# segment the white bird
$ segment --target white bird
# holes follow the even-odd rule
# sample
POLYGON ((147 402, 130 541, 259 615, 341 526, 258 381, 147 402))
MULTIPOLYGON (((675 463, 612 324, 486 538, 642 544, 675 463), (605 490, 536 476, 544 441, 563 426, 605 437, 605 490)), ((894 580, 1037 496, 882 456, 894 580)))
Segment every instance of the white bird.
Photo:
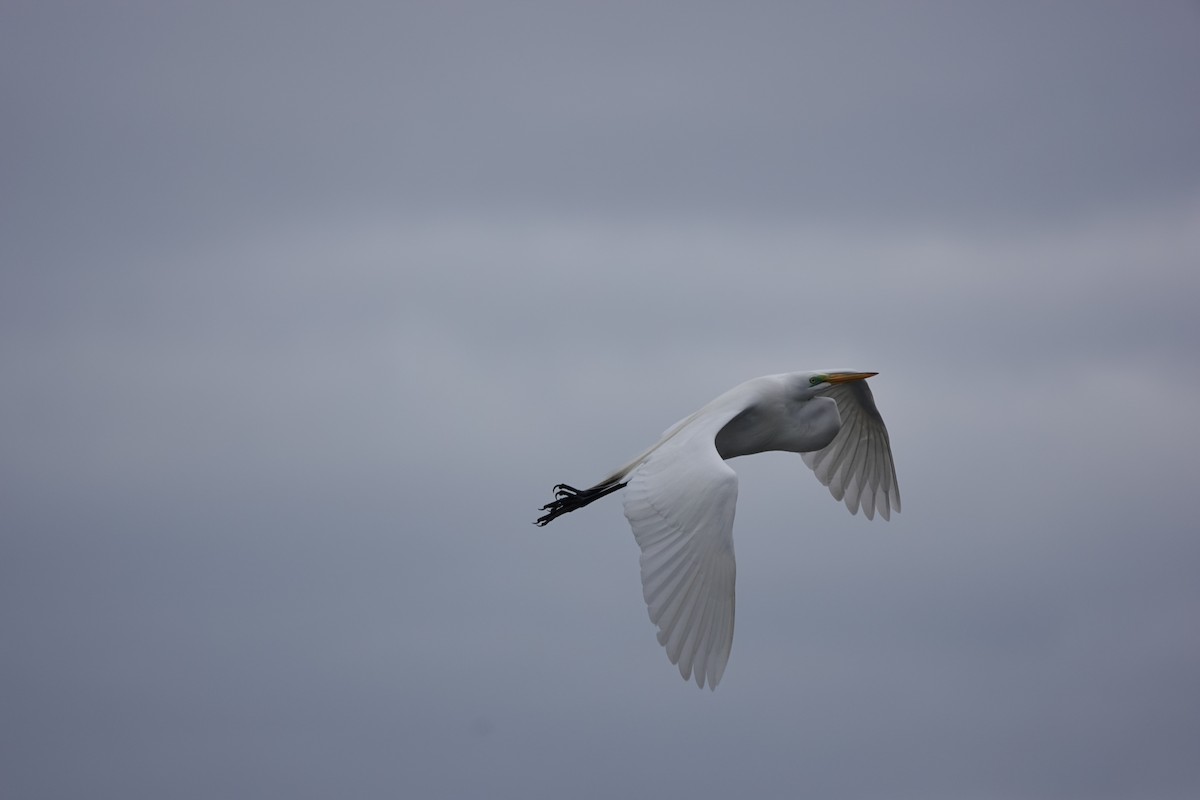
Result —
POLYGON ((735 567, 732 532, 739 481, 725 460, 766 451, 798 452, 824 486, 854 514, 861 508, 869 520, 878 512, 885 520, 901 505, 888 434, 865 379, 878 373, 843 371, 815 371, 772 375, 752 379, 723 394, 668 429, 654 445, 592 487, 580 490, 562 483, 554 487, 555 500, 541 508, 548 512, 534 523, 540 526, 627 486, 623 509, 641 551, 641 577, 650 619, 658 628, 658 640, 684 678, 714 689, 723 675, 731 650, 734 629, 735 567))

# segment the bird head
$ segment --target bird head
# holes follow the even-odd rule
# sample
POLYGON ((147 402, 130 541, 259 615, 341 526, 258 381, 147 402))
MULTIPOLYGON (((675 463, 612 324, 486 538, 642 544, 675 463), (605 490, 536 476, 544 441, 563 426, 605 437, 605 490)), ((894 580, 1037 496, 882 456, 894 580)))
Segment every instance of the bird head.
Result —
POLYGON ((811 391, 817 391, 837 384, 866 379, 879 374, 875 372, 861 372, 842 370, 833 370, 806 373, 806 383, 811 391))

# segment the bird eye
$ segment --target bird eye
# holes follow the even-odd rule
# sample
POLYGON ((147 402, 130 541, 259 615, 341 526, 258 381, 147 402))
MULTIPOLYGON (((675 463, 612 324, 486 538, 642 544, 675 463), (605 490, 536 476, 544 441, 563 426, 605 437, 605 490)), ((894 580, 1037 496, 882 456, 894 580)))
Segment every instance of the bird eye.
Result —
POLYGON ((809 378, 810 385, 814 386, 822 382, 821 376, 813 376, 809 378))

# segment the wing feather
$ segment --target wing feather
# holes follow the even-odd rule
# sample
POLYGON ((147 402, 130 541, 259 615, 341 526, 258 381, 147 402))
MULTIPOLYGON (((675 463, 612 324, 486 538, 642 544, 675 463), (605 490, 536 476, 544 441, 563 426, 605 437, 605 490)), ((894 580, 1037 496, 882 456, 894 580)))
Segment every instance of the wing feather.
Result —
POLYGON ((901 511, 901 502, 888 433, 876 406, 870 388, 864 380, 833 385, 825 394, 835 399, 842 422, 842 427, 831 443, 821 450, 802 454, 804 461, 837 500, 843 501, 852 514, 861 508, 868 519, 873 519, 876 511, 885 519, 890 519, 890 513, 901 511))
POLYGON ((643 592, 651 620, 658 628, 657 639, 685 679, 715 688, 724 671, 732 645, 736 567, 733 548, 732 531, 737 495, 737 477, 715 451, 715 433, 729 419, 723 414, 679 430, 632 473, 625 492, 624 510, 642 552, 640 561, 643 592))

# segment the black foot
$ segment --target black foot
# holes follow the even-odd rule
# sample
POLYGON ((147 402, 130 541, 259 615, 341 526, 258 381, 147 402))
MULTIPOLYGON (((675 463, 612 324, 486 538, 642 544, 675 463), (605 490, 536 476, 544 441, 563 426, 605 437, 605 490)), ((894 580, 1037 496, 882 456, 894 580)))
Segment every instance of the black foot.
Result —
POLYGON ((603 485, 581 490, 565 484, 556 485, 553 489, 555 496, 555 500, 539 509, 549 512, 536 520, 534 524, 540 526, 544 526, 557 517, 583 507, 598 499, 624 487, 626 483, 617 483, 607 486, 603 485))

